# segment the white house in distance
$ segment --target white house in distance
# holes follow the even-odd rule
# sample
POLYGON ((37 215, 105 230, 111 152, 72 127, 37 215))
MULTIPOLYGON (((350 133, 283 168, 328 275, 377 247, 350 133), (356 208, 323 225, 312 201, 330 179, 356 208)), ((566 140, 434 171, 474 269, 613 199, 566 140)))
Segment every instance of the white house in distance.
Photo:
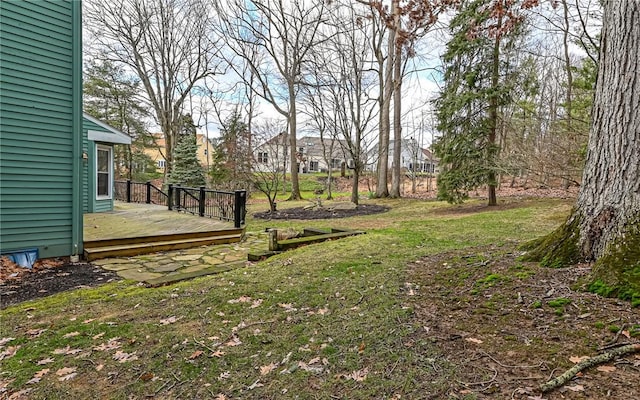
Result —
MULTIPOLYGON (((401 168, 405 170, 420 173, 438 173, 438 160, 429 149, 421 148, 415 139, 404 139, 401 143, 401 168)), ((378 146, 376 143, 367 154, 368 163, 366 167, 370 170, 376 170, 378 155, 378 146)), ((388 162, 390 168, 393 164, 393 154, 395 146, 395 141, 391 139, 389 143, 388 162)))
MULTIPOLYGON (((318 137, 307 136, 297 139, 297 148, 298 173, 327 172, 330 165, 332 170, 339 171, 343 164, 348 165, 349 159, 348 155, 344 150, 346 143, 338 139, 326 138, 322 140, 318 137)), ((268 140, 264 143, 256 148, 254 152, 254 164, 256 169, 263 171, 271 171, 275 169, 282 170, 288 170, 289 156, 289 137, 287 133, 282 133, 268 140)))

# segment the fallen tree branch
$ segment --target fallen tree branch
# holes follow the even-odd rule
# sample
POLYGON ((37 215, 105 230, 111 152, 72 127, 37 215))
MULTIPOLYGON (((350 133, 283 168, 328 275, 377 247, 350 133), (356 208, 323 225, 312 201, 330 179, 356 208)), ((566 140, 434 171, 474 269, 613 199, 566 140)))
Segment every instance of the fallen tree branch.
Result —
POLYGON ((640 352, 640 343, 631 344, 617 348, 609 352, 598 355, 582 361, 578 363, 573 367, 565 372, 561 375, 539 386, 540 391, 544 393, 552 390, 563 385, 572 379, 578 372, 596 365, 610 361, 615 358, 620 356, 637 352, 640 352))

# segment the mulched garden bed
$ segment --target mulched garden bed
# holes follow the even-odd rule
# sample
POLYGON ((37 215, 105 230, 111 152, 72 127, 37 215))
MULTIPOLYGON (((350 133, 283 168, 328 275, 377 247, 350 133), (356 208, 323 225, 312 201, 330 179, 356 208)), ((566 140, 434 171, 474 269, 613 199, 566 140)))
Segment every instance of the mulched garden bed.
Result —
POLYGON ((120 279, 115 273, 101 269, 100 267, 84 263, 70 263, 68 259, 55 259, 39 260, 32 269, 20 267, 3 257, 0 264, 0 309, 29 300, 43 297, 68 290, 97 286, 120 279))
POLYGON ((281 210, 274 213, 268 212, 255 213, 253 216, 260 219, 281 219, 286 220, 291 219, 304 220, 327 219, 333 219, 376 214, 388 211, 390 207, 372 204, 361 204, 352 209, 332 209, 323 207, 321 208, 308 209, 303 207, 298 207, 281 210))

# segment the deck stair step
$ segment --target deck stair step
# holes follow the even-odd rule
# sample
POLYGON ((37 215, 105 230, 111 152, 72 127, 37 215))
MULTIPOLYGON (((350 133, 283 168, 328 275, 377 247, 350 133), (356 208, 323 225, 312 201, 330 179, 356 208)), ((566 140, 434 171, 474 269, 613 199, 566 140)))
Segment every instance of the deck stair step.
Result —
POLYGON ((162 235, 122 239, 104 240, 84 243, 84 255, 87 260, 91 261, 103 258, 118 257, 125 257, 164 251, 183 249, 197 247, 205 245, 213 245, 240 242, 243 234, 242 229, 236 230, 231 230, 224 231, 206 232, 171 235, 162 235))

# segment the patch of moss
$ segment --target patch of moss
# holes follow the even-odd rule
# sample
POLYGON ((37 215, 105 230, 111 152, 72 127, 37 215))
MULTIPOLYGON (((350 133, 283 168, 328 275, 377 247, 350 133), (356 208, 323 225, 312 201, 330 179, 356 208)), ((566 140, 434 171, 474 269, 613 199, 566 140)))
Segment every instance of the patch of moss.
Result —
POLYGON ((587 290, 606 297, 617 297, 631 302, 634 307, 640 306, 640 215, 632 223, 628 224, 620 238, 608 246, 604 255, 597 260, 594 266, 590 284, 587 290))
POLYGON ((616 333, 620 331, 622 329, 619 326, 615 325, 610 325, 608 328, 609 331, 613 333, 616 333))
POLYGON ((566 305, 571 303, 571 300, 566 298, 558 298, 548 302, 548 305, 553 308, 561 308, 565 306, 566 305))
POLYGON ((579 235, 579 226, 580 218, 576 217, 571 217, 565 223, 551 233, 543 237, 527 243, 520 247, 528 252, 522 258, 523 261, 529 261, 540 262, 542 266, 554 268, 563 268, 581 261, 578 245, 579 235))
POLYGON ((481 285, 491 286, 492 285, 497 281, 498 281, 504 278, 501 275, 492 273, 486 277, 477 281, 478 284, 481 285))

